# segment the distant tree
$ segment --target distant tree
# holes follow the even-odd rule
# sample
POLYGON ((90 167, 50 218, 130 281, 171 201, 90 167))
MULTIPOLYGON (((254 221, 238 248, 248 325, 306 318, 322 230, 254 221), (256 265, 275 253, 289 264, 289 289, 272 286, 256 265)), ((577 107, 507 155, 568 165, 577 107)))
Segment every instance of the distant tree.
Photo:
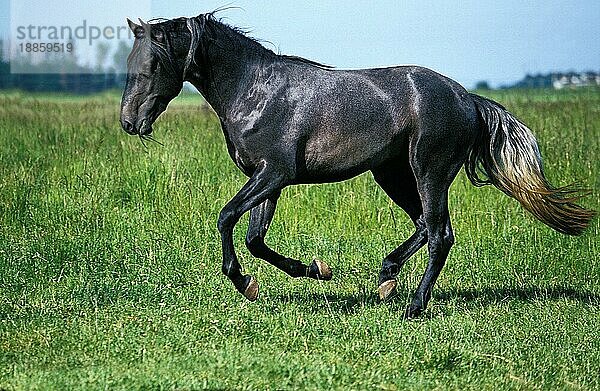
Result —
POLYGON ((487 81, 478 81, 475 86, 475 89, 480 90, 489 90, 491 89, 487 81))
POLYGON ((79 64, 79 58, 78 60, 76 41, 74 40, 69 40, 68 42, 71 46, 72 52, 68 55, 61 56, 61 73, 81 73, 85 71, 84 67, 79 64))
POLYGON ((105 63, 109 53, 110 47, 107 43, 103 42, 99 42, 97 45, 96 50, 96 68, 98 72, 102 72, 104 68, 105 63))
POLYGON ((10 73, 10 65, 6 59, 4 51, 3 52, 4 46, 4 41, 0 39, 0 89, 12 88, 12 76, 10 73))
POLYGON ((123 74, 127 73, 127 58, 131 50, 131 47, 127 41, 120 40, 116 50, 113 56, 113 62, 115 73, 119 74, 123 74))

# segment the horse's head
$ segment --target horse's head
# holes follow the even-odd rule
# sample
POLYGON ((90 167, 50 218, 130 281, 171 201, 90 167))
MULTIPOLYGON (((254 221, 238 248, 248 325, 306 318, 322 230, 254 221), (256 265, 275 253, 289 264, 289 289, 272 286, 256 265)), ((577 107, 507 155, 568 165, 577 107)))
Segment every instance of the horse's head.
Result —
POLYGON ((129 26, 135 35, 135 41, 127 62, 128 71, 125 89, 122 97, 120 118, 123 129, 129 134, 142 136, 149 135, 152 131, 152 124, 166 108, 169 102, 179 94, 182 88, 185 74, 191 55, 192 34, 190 34, 189 19, 182 18, 173 20, 166 20, 159 23, 145 23, 140 20, 141 26, 129 20, 129 26))

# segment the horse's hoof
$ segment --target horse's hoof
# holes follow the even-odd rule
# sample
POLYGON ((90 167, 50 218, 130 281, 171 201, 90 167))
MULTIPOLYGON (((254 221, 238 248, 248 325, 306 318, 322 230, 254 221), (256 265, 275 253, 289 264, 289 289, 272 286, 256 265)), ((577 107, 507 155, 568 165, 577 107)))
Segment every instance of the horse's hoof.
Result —
POLYGON ((390 280, 383 282, 378 288, 379 296, 382 301, 384 301, 392 297, 396 294, 396 288, 397 284, 396 280, 390 280))
POLYGON ((332 272, 330 268, 327 264, 315 258, 309 267, 309 276, 319 280, 323 280, 327 281, 332 279, 332 272))
POLYGON ((250 279, 246 288, 243 293, 243 294, 249 301, 253 302, 257 299, 259 290, 259 286, 254 277, 250 276, 250 279))
POLYGON ((421 307, 415 306, 411 304, 407 307, 405 312, 404 317, 405 320, 409 320, 417 318, 423 313, 423 309, 421 307))

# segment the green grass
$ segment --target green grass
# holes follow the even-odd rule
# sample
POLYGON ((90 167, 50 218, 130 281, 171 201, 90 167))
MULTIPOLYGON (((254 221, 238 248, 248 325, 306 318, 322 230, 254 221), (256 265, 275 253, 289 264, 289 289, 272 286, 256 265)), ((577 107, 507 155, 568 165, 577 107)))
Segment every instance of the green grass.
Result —
MULTIPOLYGON (((0 389, 358 389, 600 389, 600 254, 598 218, 583 237, 560 236, 532 218, 515 202, 493 188, 475 189, 461 173, 451 188, 450 205, 457 240, 423 319, 403 322, 402 313, 425 267, 426 253, 423 249, 408 262, 399 277, 399 297, 387 305, 376 301, 376 281, 381 259, 412 233, 411 223, 374 183, 369 173, 341 184, 293 187, 285 190, 267 240, 279 252, 307 261, 319 257, 333 267, 334 281, 293 280, 249 254, 242 244, 247 218, 236 229, 236 243, 241 263, 261 284, 259 301, 247 303, 221 273, 220 243, 215 223, 220 209, 245 181, 231 162, 216 118, 210 111, 191 105, 200 98, 177 100, 155 126, 156 137, 165 144, 144 146, 118 129, 118 95, 110 94, 80 98, 11 93, 0 95, 0 389)), ((537 133, 549 178, 556 184, 581 183, 595 192, 583 204, 600 210, 600 91, 587 90, 575 92, 531 91, 486 93, 523 119, 537 133)))

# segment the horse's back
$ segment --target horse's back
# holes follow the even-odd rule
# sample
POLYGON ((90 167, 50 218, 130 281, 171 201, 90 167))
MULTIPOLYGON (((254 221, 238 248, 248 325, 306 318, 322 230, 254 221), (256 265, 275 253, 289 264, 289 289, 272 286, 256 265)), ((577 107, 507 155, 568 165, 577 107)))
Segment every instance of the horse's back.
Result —
POLYGON ((437 144, 459 145, 466 142, 469 146, 474 138, 477 122, 477 116, 467 91, 457 83, 429 69, 415 66, 401 66, 387 68, 352 70, 333 70, 310 67, 301 71, 295 84, 291 78, 290 95, 296 110, 294 123, 304 127, 306 143, 303 147, 305 156, 307 180, 323 180, 344 179, 375 167, 406 152, 412 139, 425 138, 437 144))
POLYGON ((312 117, 315 112, 320 119, 328 119, 324 123, 358 131, 364 128, 367 123, 398 136, 403 132, 408 132, 417 124, 425 123, 444 128, 470 128, 477 125, 477 114, 476 109, 468 91, 455 81, 427 68, 416 66, 398 66, 394 67, 350 70, 323 69, 310 66, 302 72, 295 83, 290 83, 290 89, 297 100, 298 108, 312 117), (352 126, 351 121, 359 126, 352 126))
POLYGON ((372 79, 369 74, 362 71, 338 70, 308 69, 291 85, 290 94, 294 109, 294 126, 301 127, 301 132, 304 136, 305 181, 327 181, 345 179, 370 169, 393 155, 404 145, 410 123, 410 97, 406 95, 400 99, 390 92, 389 86, 372 79))

